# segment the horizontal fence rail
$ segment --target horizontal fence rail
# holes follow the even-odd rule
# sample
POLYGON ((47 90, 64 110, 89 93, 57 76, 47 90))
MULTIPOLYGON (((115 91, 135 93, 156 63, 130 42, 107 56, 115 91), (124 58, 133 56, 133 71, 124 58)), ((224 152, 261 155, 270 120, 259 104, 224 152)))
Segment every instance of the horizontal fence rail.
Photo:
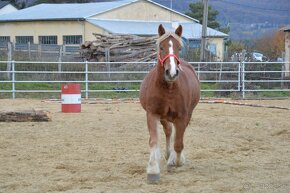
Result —
MULTIPOLYGON (((92 98, 93 93, 129 93, 131 92, 138 93, 140 85, 144 77, 157 62, 56 62, 24 61, 0 61, 0 99, 8 96, 3 94, 11 93, 10 97, 15 98, 18 94, 22 93, 21 97, 25 97, 24 93, 60 93, 61 84, 76 83, 81 83, 83 98, 92 98)), ((195 68, 201 84, 201 92, 206 93, 217 94, 221 96, 227 96, 231 94, 245 98, 247 94, 251 93, 268 92, 274 93, 281 92, 286 96, 290 96, 290 72, 284 69, 289 69, 289 63, 277 62, 189 62, 195 68)), ((97 97, 101 95, 93 95, 97 97)))

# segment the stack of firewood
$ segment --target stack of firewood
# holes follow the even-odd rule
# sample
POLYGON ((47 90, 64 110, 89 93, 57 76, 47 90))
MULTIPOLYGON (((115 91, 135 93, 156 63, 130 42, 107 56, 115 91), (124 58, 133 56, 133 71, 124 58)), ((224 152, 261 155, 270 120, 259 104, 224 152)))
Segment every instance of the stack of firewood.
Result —
POLYGON ((81 57, 89 61, 110 62, 121 62, 140 61, 144 62, 156 60, 156 37, 142 37, 131 35, 108 35, 94 34, 97 40, 92 41, 88 41, 81 45, 81 57))

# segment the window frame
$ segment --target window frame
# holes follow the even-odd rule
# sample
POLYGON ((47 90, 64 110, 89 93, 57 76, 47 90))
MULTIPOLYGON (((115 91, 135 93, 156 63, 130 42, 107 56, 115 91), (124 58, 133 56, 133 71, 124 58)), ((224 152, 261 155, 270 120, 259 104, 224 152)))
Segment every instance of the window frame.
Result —
POLYGON ((0 36, 0 43, 6 43, 10 42, 10 38, 11 40, 10 36, 0 36))
POLYGON ((63 35, 63 45, 78 45, 82 43, 82 39, 83 39, 82 35, 63 35))
POLYGON ((55 35, 49 35, 45 36, 38 36, 39 44, 46 45, 57 45, 57 41, 58 37, 55 35))
POLYGON ((30 43, 33 44, 34 42, 34 37, 32 36, 15 36, 15 40, 17 44, 26 44, 30 43))

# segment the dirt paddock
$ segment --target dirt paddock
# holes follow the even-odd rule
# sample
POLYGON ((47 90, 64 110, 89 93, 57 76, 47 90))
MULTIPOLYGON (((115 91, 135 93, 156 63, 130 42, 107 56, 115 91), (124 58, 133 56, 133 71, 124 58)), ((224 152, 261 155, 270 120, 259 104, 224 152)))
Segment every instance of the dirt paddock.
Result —
MULTIPOLYGON (((185 138, 185 153, 187 161, 183 167, 177 168, 172 172, 167 172, 164 157, 161 162, 161 181, 158 185, 146 184, 146 165, 149 157, 148 136, 145 117, 145 113, 138 103, 100 104, 82 104, 82 113, 76 114, 65 114, 60 112, 60 104, 53 102, 43 102, 39 100, 2 100, 0 102, 0 111, 25 110, 33 108, 52 112, 52 122, 0 123, 0 193, 79 193, 124 192, 191 193, 232 193, 249 192, 290 193, 290 111, 286 110, 219 104, 208 104, 200 103, 195 110, 190 124, 186 131, 185 138)), ((248 101, 249 103, 262 104, 269 104, 290 107, 290 100, 248 101)), ((161 133, 161 150, 165 150, 163 133, 161 133)))

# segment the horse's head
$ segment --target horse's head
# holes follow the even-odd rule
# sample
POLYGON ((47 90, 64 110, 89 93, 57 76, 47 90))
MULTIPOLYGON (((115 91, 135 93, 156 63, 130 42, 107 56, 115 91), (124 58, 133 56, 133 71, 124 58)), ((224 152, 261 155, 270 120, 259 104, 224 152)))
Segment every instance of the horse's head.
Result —
POLYGON ((174 33, 172 32, 167 32, 166 34, 164 27, 160 24, 158 29, 159 37, 157 42, 158 46, 158 65, 159 65, 164 68, 164 72, 165 80, 169 82, 173 82, 174 81, 178 78, 180 70, 181 70, 179 56, 179 52, 182 46, 181 33, 182 35, 182 27, 180 24, 179 26, 174 33))

